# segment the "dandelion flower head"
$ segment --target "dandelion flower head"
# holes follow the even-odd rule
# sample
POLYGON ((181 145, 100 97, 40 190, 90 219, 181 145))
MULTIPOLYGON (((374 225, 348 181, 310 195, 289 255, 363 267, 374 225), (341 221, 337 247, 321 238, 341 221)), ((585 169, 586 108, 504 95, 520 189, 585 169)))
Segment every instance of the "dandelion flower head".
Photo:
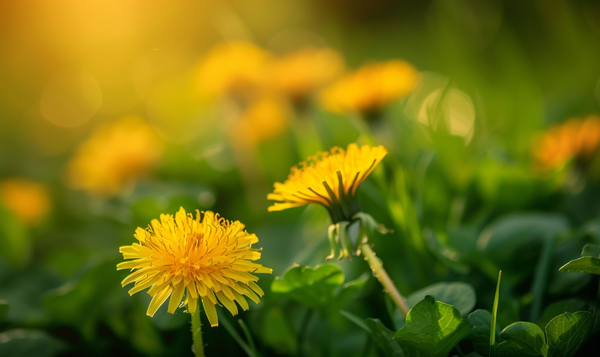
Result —
POLYGON ((418 72, 410 63, 400 60, 392 60, 387 62, 366 64, 354 72, 348 74, 337 81, 323 91, 321 98, 322 103, 325 108, 333 112, 342 114, 349 113, 357 113, 365 115, 378 111, 391 102, 403 98, 413 90, 418 80, 418 72))
POLYGON ((570 160, 574 158, 581 162, 587 161, 597 150, 600 145, 600 116, 592 115, 583 120, 577 118, 571 119, 562 124, 554 126, 538 137, 534 144, 533 155, 537 165, 541 170, 546 172, 563 166, 570 160))
POLYGON ((339 77, 343 72, 345 67, 343 59, 339 53, 331 49, 322 49, 311 47, 306 47, 288 54, 278 59, 274 62, 272 67, 273 75, 273 81, 276 88, 294 100, 302 100, 316 90, 330 83, 339 77))
POLYGON ((215 45, 201 61, 197 71, 197 81, 200 93, 208 98, 216 98, 224 96, 239 97, 251 96, 256 89, 265 86, 267 66, 271 57, 268 52, 248 42, 226 42, 215 45))
POLYGON ((125 259, 132 259, 116 265, 118 270, 125 269, 135 270, 121 282, 123 286, 132 283, 136 283, 130 291, 130 295, 149 288, 147 292, 152 298, 146 314, 152 317, 169 296, 168 312, 174 313, 178 306, 187 306, 187 311, 192 314, 196 311, 199 299, 212 327, 218 325, 218 318, 215 305, 222 304, 234 315, 239 312, 235 302, 246 311, 249 307, 244 295, 258 304, 263 292, 256 282, 258 278, 251 273, 272 273, 272 269, 253 262, 261 257, 261 253, 251 245, 258 242, 257 235, 246 232, 243 224, 238 221, 231 222, 210 211, 202 212, 197 211, 196 218, 181 208, 175 215, 161 215, 159 220, 153 220, 147 229, 137 228, 135 236, 139 243, 120 247, 120 251, 125 259))
POLYGON ((250 103, 241 115, 240 120, 232 128, 232 133, 234 142, 246 145, 254 146, 259 143, 274 137, 278 135, 284 131, 287 125, 286 119, 288 115, 286 106, 279 100, 271 96, 264 96, 250 103))
POLYGON ((163 143, 151 127, 140 118, 136 117, 126 117, 111 125, 100 127, 84 142, 78 148, 76 154, 68 164, 68 181, 72 188, 83 189, 100 196, 113 196, 117 194, 125 187, 132 184, 140 177, 147 173, 160 157, 163 151, 163 143))
POLYGON ((0 182, 0 205, 4 206, 18 218, 25 223, 30 224, 35 224, 45 217, 50 209, 51 204, 49 196, 45 187, 37 183, 21 178, 9 178, 0 182))
POLYGON ((274 184, 274 191, 266 197, 270 200, 278 201, 268 208, 269 211, 278 211, 294 207, 315 203, 325 206, 330 214, 334 223, 341 221, 351 221, 354 214, 360 211, 356 198, 356 192, 359 186, 375 168, 388 152, 383 146, 374 146, 365 145, 361 147, 352 142, 345 150, 338 147, 332 148, 330 152, 321 152, 292 168, 286 182, 274 184))

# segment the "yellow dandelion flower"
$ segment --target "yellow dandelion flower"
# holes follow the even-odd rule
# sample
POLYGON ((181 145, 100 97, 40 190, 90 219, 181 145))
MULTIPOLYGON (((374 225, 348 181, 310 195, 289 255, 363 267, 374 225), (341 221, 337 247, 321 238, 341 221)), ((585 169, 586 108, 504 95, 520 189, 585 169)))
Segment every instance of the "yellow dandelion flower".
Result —
POLYGON ((45 217, 50 209, 51 204, 49 196, 45 187, 41 185, 22 178, 11 178, 0 181, 0 204, 4 206, 17 217, 27 224, 35 224, 45 217))
POLYGON ((537 165, 541 171, 549 171, 564 166, 569 160, 574 159, 581 163, 585 163, 596 151, 600 145, 600 116, 593 115, 583 120, 577 118, 571 119, 561 125, 557 125, 549 129, 534 141, 533 155, 537 165))
POLYGON ((284 131, 287 125, 286 118, 288 114, 285 106, 280 101, 273 97, 265 96, 256 101, 252 102, 245 110, 232 130, 233 140, 242 144, 254 146, 261 142, 278 135, 284 131))
POLYGON ((418 72, 410 63, 400 60, 393 60, 385 62, 368 64, 345 76, 324 90, 321 97, 322 104, 328 110, 341 114, 351 112, 357 113, 368 116, 379 111, 386 105, 405 96, 411 92, 417 83, 418 79, 418 72))
POLYGON ((163 151, 163 143, 151 127, 138 117, 125 117, 112 125, 101 127, 79 146, 75 155, 68 164, 67 178, 71 187, 77 189, 83 189, 95 194, 103 196, 112 196, 117 194, 125 187, 132 184, 140 177, 149 172, 151 168, 161 156, 163 151))
POLYGON ((231 222, 210 211, 202 212, 197 211, 196 219, 182 208, 174 215, 161 215, 159 220, 153 220, 147 229, 137 228, 135 237, 140 243, 119 247, 124 259, 133 259, 117 264, 117 270, 128 269, 136 270, 121 282, 123 286, 135 282, 134 287, 128 291, 130 295, 148 288, 147 292, 152 298, 146 314, 152 317, 169 296, 168 311, 173 314, 179 305, 187 306, 188 312, 192 314, 196 312, 198 300, 202 302, 211 326, 218 326, 218 318, 215 305, 222 304, 234 315, 239 312, 235 302, 246 311, 249 307, 244 295, 258 304, 264 293, 256 283, 258 278, 250 273, 272 273, 272 269, 253 262, 261 257, 259 250, 250 246, 258 241, 257 235, 246 232, 243 224, 238 221, 231 222))
POLYGON ((338 52, 331 49, 322 49, 311 47, 307 47, 286 55, 276 60, 272 65, 273 83, 276 88, 294 101, 303 101, 313 92, 330 83, 337 78, 343 73, 345 67, 343 59, 338 52))
POLYGON ((358 187, 374 169, 387 153, 386 149, 382 146, 373 147, 368 145, 360 147, 352 142, 345 150, 335 146, 330 152, 321 152, 292 168, 287 180, 283 183, 275 183, 273 192, 266 197, 270 200, 278 201, 268 208, 269 211, 278 211, 311 203, 320 204, 327 208, 334 223, 342 221, 351 221, 353 216, 361 210, 355 197, 358 187))
POLYGON ((253 92, 265 84, 267 67, 271 54, 249 42, 228 42, 215 45, 199 63, 196 76, 199 91, 203 95, 212 98, 223 96, 242 97, 252 96, 253 92))

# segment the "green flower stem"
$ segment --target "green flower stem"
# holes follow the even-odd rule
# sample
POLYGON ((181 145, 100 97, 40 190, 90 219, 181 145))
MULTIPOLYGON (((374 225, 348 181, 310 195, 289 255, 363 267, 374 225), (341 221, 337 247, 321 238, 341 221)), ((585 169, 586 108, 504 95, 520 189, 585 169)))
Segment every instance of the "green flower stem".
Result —
POLYGON ((405 318, 409 310, 406 300, 399 292, 384 268, 380 259, 376 257, 375 253, 368 244, 364 243, 360 248, 364 255, 366 260, 371 268, 373 275, 377 278, 384 288, 386 292, 403 315, 405 318))
POLYGON ((201 312, 199 306, 195 312, 192 316, 192 333, 195 357, 205 357, 204 350, 204 346, 202 336, 200 316, 201 312))

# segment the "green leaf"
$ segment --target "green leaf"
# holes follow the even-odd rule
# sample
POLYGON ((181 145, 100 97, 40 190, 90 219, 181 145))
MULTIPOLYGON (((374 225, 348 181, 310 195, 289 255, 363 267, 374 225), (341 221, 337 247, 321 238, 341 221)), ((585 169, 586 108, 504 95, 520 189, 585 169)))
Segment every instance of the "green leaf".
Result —
POLYGON ((9 307, 8 303, 6 301, 2 300, 0 300, 0 321, 1 321, 6 317, 9 307))
POLYGON ((587 256, 596 257, 600 257, 600 245, 594 244, 586 244, 583 248, 581 255, 582 257, 587 256))
POLYGON ((474 289, 468 284, 460 282, 447 283, 444 282, 431 285, 415 292, 408 297, 407 300, 409 307, 413 307, 428 295, 433 296, 436 300, 453 306, 465 317, 471 312, 476 302, 476 297, 474 289))
POLYGON ((513 279, 524 279, 533 272, 534 264, 522 264, 523 260, 531 262, 539 258, 539 249, 543 241, 549 240, 566 231, 569 227, 567 220, 563 216, 557 215, 528 213, 530 214, 514 214, 502 217, 486 227, 481 233, 476 246, 497 266, 486 269, 490 276, 495 276, 500 266, 504 273, 509 273, 513 279))
MULTIPOLYGON (((468 317, 468 322, 473 326, 472 335, 473 346, 478 353, 484 356, 489 356, 490 348, 490 337, 492 322, 492 315, 488 310, 478 309, 470 314, 468 317)), ((495 340, 500 342, 500 334, 496 328, 495 332, 496 336, 495 340)))
POLYGON ((569 299, 565 300, 561 300, 551 304, 545 309, 541 317, 537 322, 537 324, 540 328, 544 328, 549 322, 557 316, 566 312, 570 312, 583 311, 587 310, 590 306, 584 301, 579 299, 569 299))
POLYGON ((572 260, 561 267, 559 271, 563 272, 582 273, 589 273, 593 274, 600 275, 600 258, 593 257, 589 256, 585 256, 574 260, 572 260))
POLYGON ((366 325, 369 329, 371 337, 383 352, 386 356, 395 357, 405 357, 403 351, 397 341, 393 339, 394 335, 394 332, 388 329, 383 325, 379 319, 373 319, 369 318, 365 320, 366 325))
POLYGON ((540 356, 545 356, 547 349, 545 342, 545 337, 543 331, 535 324, 528 322, 516 322, 505 328, 500 335, 505 341, 497 345, 495 352, 495 357, 540 356))
POLYGON ((432 296, 426 296, 425 299, 415 305, 409 312, 406 319, 406 325, 394 335, 394 339, 398 341, 405 354, 415 357, 445 357, 456 344, 471 333, 472 327, 466 320, 462 320, 460 313, 457 309, 450 305, 437 301, 432 296))
POLYGON ((0 356, 7 357, 50 357, 58 355, 65 349, 65 345, 61 342, 51 337, 43 331, 16 329, 0 333, 0 356))
POLYGON ((332 264, 326 264, 314 268, 299 266, 293 267, 284 274, 283 278, 273 281, 271 285, 271 290, 276 293, 281 293, 325 315, 328 314, 327 308, 332 302, 338 289, 344 283, 344 274, 339 266, 332 264))
POLYGON ((594 321, 594 316, 591 312, 583 311, 572 313, 567 312, 556 317, 550 321, 546 327, 546 333, 548 341, 548 351, 546 357, 568 357, 573 356, 585 341, 591 331, 594 321))

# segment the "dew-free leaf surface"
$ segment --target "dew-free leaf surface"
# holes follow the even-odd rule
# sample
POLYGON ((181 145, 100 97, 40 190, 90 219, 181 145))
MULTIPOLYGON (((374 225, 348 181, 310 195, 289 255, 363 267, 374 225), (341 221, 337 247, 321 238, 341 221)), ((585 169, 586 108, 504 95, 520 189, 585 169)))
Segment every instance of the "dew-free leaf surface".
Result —
MULTIPOLYGON (((475 349, 480 355, 489 356, 490 346, 490 337, 492 321, 492 315, 488 310, 479 309, 469 314, 468 319, 473 328, 472 339, 473 345, 475 349)), ((497 327, 495 331, 496 337, 495 341, 500 342, 500 335, 499 330, 497 327)))
POLYGON ((556 317, 550 321, 546 327, 546 334, 548 342, 548 351, 546 357, 569 357, 574 355, 585 341, 591 330, 594 322, 594 316, 591 312, 583 311, 579 311, 574 313, 567 312, 556 317))
POLYGON ((510 325, 503 330, 500 335, 506 341, 499 343, 495 349, 495 357, 501 357, 535 356, 545 356, 547 348, 545 342, 545 337, 543 331, 535 324, 528 322, 517 322, 510 325))
POLYGON ((445 357, 458 342, 470 334, 472 330, 471 326, 467 321, 462 319, 458 310, 450 305, 437 301, 432 296, 426 296, 423 300, 415 305, 409 312, 406 319, 406 325, 394 335, 394 339, 398 341, 405 355, 413 357, 445 357))

